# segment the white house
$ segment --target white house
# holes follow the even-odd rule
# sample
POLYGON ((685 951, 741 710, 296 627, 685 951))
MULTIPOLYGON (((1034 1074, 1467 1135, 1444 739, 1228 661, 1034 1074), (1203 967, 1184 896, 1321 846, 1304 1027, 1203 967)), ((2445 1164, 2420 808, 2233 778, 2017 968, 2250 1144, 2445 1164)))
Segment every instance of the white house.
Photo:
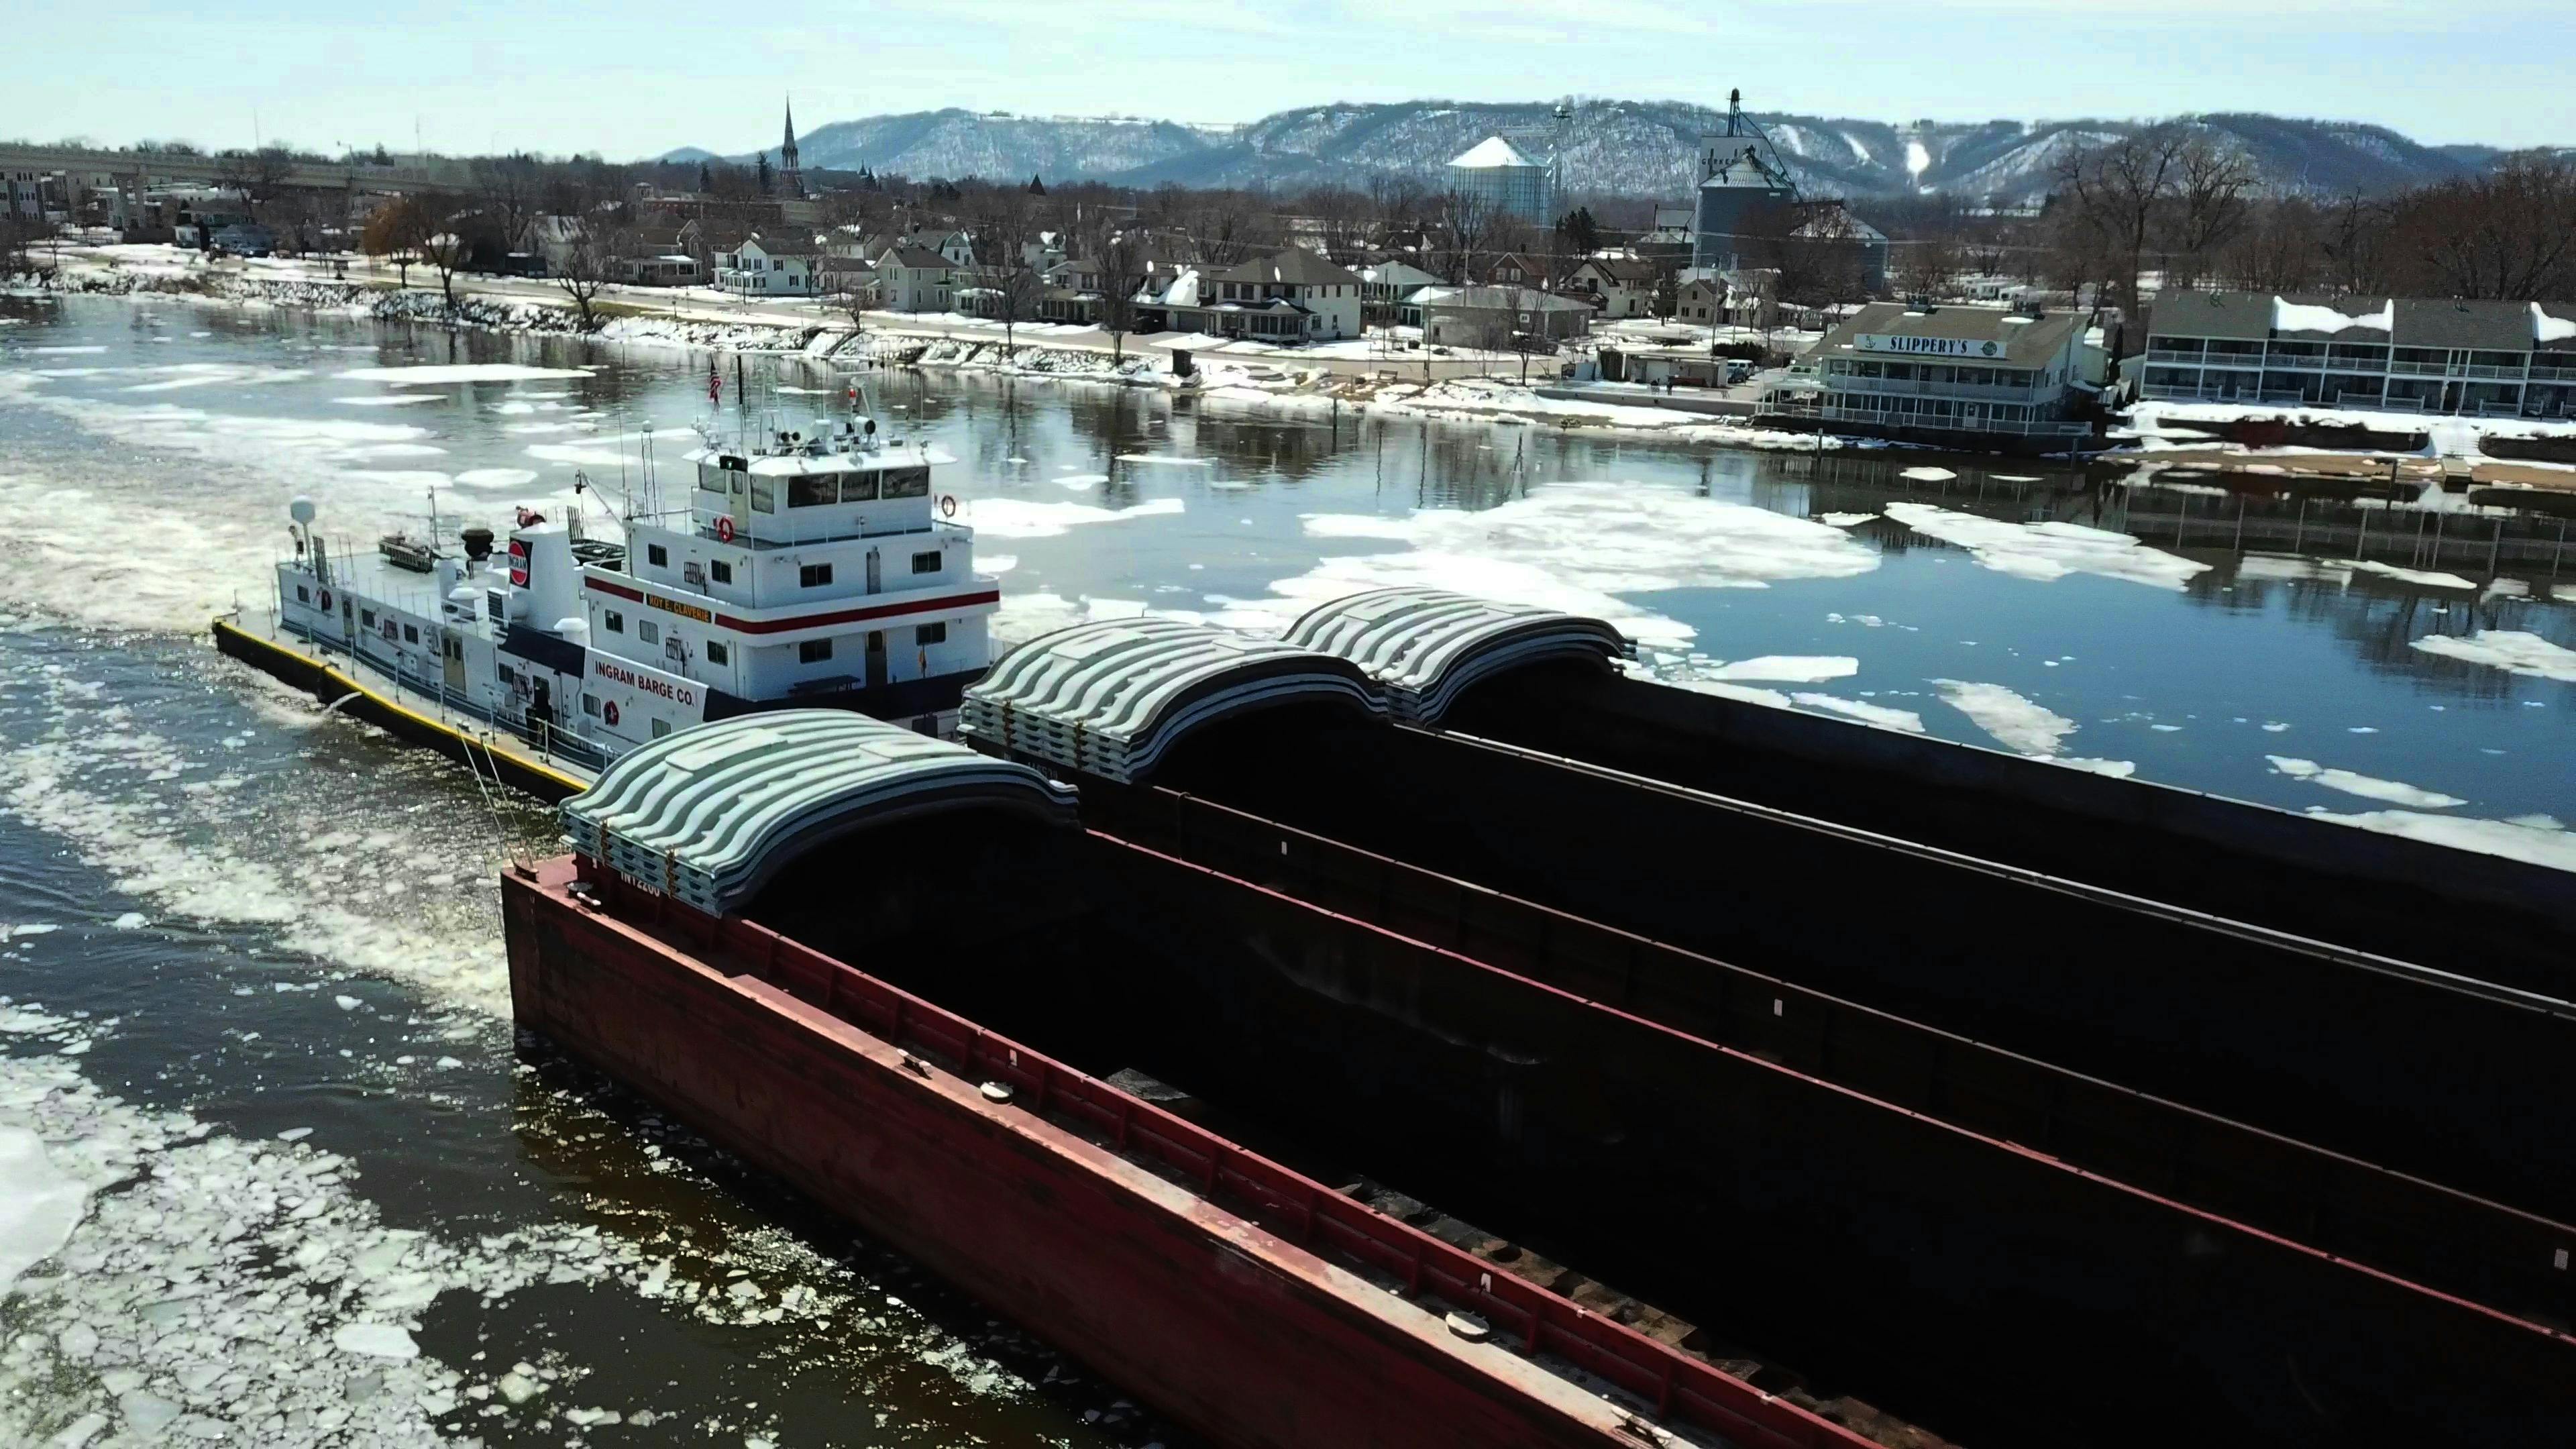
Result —
POLYGON ((815 295, 815 264, 821 252, 810 238, 752 236, 720 258, 715 280, 719 289, 747 297, 807 297, 815 295))
POLYGON ((948 261, 950 267, 961 268, 973 265, 975 261, 973 238, 969 232, 961 229, 950 231, 925 244, 948 261))
POLYGON ((1652 263, 1634 257, 1595 257, 1585 259, 1571 274, 1570 287, 1596 299, 1603 317, 1612 319, 1654 315, 1657 269, 1652 263))
POLYGON ((876 260, 876 279, 882 306, 889 311, 914 313, 951 311, 960 267, 941 252, 914 242, 892 246, 876 260))

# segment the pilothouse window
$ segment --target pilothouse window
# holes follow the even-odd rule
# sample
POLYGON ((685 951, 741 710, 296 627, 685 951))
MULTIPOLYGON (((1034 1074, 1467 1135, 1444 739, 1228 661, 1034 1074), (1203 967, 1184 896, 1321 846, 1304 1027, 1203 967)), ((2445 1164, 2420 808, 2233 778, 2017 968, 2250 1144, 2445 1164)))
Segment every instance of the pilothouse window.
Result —
POLYGON ((789 508, 800 508, 833 505, 837 500, 837 474, 800 474, 790 479, 788 497, 789 508))
POLYGON ((878 499, 878 476, 872 472, 860 472, 841 475, 840 498, 841 503, 870 502, 878 499))
POLYGON ((930 471, 927 467, 886 470, 883 474, 882 495, 886 500, 928 496, 930 471))
POLYGON ((764 475, 753 475, 751 482, 751 506, 754 512, 775 513, 775 485, 772 479, 764 475))

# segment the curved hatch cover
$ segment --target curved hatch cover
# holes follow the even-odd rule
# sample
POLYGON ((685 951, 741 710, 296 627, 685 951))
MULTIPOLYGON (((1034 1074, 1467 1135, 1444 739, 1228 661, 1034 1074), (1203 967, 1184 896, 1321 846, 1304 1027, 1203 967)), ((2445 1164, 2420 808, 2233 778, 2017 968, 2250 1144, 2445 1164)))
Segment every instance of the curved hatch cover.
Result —
POLYGON ((1500 603, 1433 588, 1399 587, 1367 591, 1320 605, 1300 617, 1283 636, 1287 644, 1353 661, 1384 688, 1389 707, 1399 719, 1436 725, 1466 687, 1492 675, 1538 662, 1580 658, 1605 665, 1634 653, 1634 645, 1605 621, 1534 606, 1500 603))
POLYGON ((668 894, 710 915, 721 915, 755 893, 779 870, 825 839, 911 816, 958 809, 997 808, 1071 826, 1076 821, 1074 789, 1046 779, 1037 771, 850 711, 809 709, 760 713, 680 731, 619 757, 591 788, 562 802, 561 819, 576 849, 646 890, 668 894))
POLYGON ((1273 706, 1316 702, 1340 704, 1378 716, 1386 712, 1379 691, 1358 666, 1344 659, 1203 624, 1147 617, 1081 624, 1032 639, 1006 654, 983 679, 967 690, 961 710, 961 730, 987 745, 1125 783, 1142 778, 1180 738, 1227 716, 1273 706))

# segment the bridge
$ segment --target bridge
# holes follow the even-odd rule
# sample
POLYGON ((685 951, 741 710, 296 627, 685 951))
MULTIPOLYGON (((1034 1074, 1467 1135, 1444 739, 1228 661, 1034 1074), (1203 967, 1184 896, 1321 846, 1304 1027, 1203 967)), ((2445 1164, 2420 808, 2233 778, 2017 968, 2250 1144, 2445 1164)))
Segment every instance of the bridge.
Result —
MULTIPOLYGON (((172 182, 217 183, 236 173, 238 163, 221 157, 152 151, 106 150, 56 146, 0 145, 0 171, 26 171, 113 176, 121 184, 149 185, 172 182)), ((284 187, 309 190, 354 189, 412 190, 462 188, 470 183, 465 163, 451 158, 409 158, 399 165, 346 161, 291 161, 275 183, 284 187)))

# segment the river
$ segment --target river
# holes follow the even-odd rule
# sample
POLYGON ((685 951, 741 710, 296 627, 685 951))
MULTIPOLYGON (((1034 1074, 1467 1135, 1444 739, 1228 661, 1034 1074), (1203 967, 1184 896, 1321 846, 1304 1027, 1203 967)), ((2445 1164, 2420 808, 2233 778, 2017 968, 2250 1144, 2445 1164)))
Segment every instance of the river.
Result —
MULTIPOLYGON (((418 329, 178 300, 0 300, 0 959, 0 1283, 0 1441, 105 1444, 169 1435, 241 1443, 1178 1445, 1179 1435, 1030 1339, 510 1029, 493 875, 506 840, 544 838, 546 817, 214 656, 202 636, 211 614, 265 594, 293 495, 316 499, 325 531, 359 545, 427 507, 503 525, 516 505, 607 513, 641 490, 644 431, 672 487, 690 423, 706 417, 707 354, 418 329)), ((2576 619, 2538 554, 2491 579, 2475 549, 2367 566, 2238 546, 2227 498, 2128 488, 2070 466, 1866 452, 1745 452, 1488 423, 1384 418, 1067 383, 894 372, 864 380, 887 428, 953 456, 941 478, 1005 589, 1004 636, 1145 609, 1276 629, 1307 603, 1383 582, 1427 582, 1609 615, 1642 642, 1642 667, 1668 681, 2570 864, 2576 619), (2167 519, 2146 543, 2120 530, 2149 513, 2167 519)), ((845 382, 810 364, 756 358, 741 374, 780 427, 839 410, 845 382)))

